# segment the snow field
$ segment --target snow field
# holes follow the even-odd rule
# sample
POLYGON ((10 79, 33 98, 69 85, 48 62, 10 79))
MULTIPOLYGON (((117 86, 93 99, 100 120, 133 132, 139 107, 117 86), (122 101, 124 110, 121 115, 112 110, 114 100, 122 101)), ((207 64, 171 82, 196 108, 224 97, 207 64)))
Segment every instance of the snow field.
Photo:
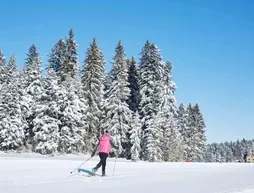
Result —
MULTIPOLYGON (((26 154, 14 155, 0 154, 0 192, 3 193, 56 193, 54 192, 68 193, 72 192, 79 193, 89 192, 98 193, 110 193, 114 192, 119 193, 143 193, 141 192, 152 193, 157 192, 164 193, 223 193, 254 193, 254 164, 232 163, 160 163, 132 162, 124 160, 117 160, 114 177, 112 175, 115 159, 110 158, 107 163, 107 177, 85 177, 83 173, 77 173, 71 174, 69 173, 89 157, 85 156, 59 156, 55 157, 37 156, 26 154)), ((96 165, 99 158, 95 156, 80 168, 90 169, 96 165)), ((98 169, 98 173, 102 172, 98 169)))

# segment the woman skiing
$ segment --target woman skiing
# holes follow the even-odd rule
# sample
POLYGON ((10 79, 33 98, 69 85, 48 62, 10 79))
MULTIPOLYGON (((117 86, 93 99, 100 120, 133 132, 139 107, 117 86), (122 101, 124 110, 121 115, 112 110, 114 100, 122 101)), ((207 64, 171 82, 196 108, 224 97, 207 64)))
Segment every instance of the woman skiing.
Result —
POLYGON ((104 135, 100 138, 99 142, 94 150, 94 151, 91 156, 92 157, 94 156, 99 145, 99 153, 100 161, 92 170, 94 174, 102 165, 102 176, 105 176, 106 162, 107 158, 112 147, 117 148, 112 141, 112 139, 108 132, 108 130, 106 130, 104 135))

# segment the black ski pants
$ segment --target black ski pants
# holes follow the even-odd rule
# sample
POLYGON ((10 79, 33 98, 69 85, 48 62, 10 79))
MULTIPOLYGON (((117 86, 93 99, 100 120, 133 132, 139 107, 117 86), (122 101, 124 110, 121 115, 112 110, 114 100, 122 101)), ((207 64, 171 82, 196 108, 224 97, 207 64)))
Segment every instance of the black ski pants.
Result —
POLYGON ((108 154, 103 152, 99 152, 100 161, 97 165, 96 168, 99 169, 102 165, 102 173, 105 173, 106 163, 106 159, 107 161, 108 154))

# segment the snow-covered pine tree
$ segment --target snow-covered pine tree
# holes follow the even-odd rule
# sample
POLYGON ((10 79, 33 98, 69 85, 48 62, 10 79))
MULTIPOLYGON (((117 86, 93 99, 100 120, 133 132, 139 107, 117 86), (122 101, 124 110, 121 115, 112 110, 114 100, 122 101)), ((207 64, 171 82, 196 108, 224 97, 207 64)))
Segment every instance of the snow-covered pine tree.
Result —
POLYGON ((36 95, 39 92, 41 92, 41 86, 42 74, 42 70, 41 66, 42 62, 39 54, 37 49, 35 45, 34 44, 29 48, 29 52, 28 50, 25 66, 24 69, 25 80, 26 92, 32 96, 36 95))
POLYGON ((220 155, 220 162, 225 162, 226 160, 226 156, 225 145, 223 143, 219 143, 218 146, 219 151, 220 155))
POLYGON ((188 138, 185 137, 186 141, 187 152, 188 152, 187 158, 192 161, 200 160, 202 161, 204 157, 206 146, 205 126, 206 126, 203 117, 202 113, 200 111, 198 104, 192 106, 190 103, 187 108, 188 116, 187 121, 187 125, 186 136, 188 136, 188 138))
POLYGON ((196 125, 195 126, 197 130, 197 132, 195 136, 196 143, 197 155, 197 159, 202 161, 204 160, 204 156, 206 149, 206 140, 205 129, 206 125, 204 120, 203 115, 201 112, 198 104, 195 104, 193 110, 195 114, 195 121, 196 125))
POLYGON ((130 150, 131 156, 131 160, 134 161, 138 161, 140 158, 141 146, 141 126, 142 126, 138 111, 137 110, 134 114, 133 112, 133 117, 131 122, 130 137, 131 148, 130 150))
POLYGON ((1 90, 1 85, 2 85, 5 79, 5 66, 6 62, 5 57, 1 49, 0 52, 0 88, 1 90))
POLYGON ((10 81, 11 81, 11 78, 12 80, 14 73, 16 76, 18 72, 19 75, 19 72, 17 68, 16 61, 16 57, 15 55, 11 55, 11 56, 7 64, 6 69, 6 76, 7 82, 10 81))
POLYGON ((194 123, 195 118, 192 105, 191 106, 190 102, 186 109, 187 115, 187 127, 185 131, 185 135, 184 139, 185 145, 185 152, 187 153, 186 158, 187 159, 191 161, 195 161, 197 159, 195 155, 196 155, 195 148, 196 150, 195 141, 195 137, 194 137, 196 132, 195 123, 194 123))
POLYGON ((163 65, 162 78, 163 91, 162 93, 160 110, 157 115, 158 126, 160 129, 157 133, 160 139, 158 145, 161 149, 163 153, 162 160, 167 161, 179 161, 183 159, 183 148, 182 143, 181 134, 178 130, 177 125, 177 111, 176 98, 174 94, 175 90, 176 90, 176 86, 172 79, 172 66, 170 62, 166 62, 164 66, 163 65), (159 135, 160 132, 162 136, 159 135))
POLYGON ((215 150, 216 163, 217 162, 221 162, 222 158, 222 156, 220 148, 218 143, 217 143, 215 144, 214 144, 216 152, 215 150))
POLYGON ((127 104, 127 99, 129 98, 130 92, 128 81, 128 70, 125 55, 124 49, 121 41, 119 41, 116 47, 115 51, 115 55, 113 58, 113 71, 116 76, 110 85, 109 89, 106 94, 107 98, 105 103, 106 115, 104 122, 104 129, 108 129, 117 142, 122 153, 123 154, 119 156, 125 156, 126 153, 128 153, 128 149, 126 152, 126 147, 128 144, 129 139, 127 137, 127 133, 129 132, 132 113, 127 104))
POLYGON ((62 88, 58 86, 58 80, 55 72, 53 68, 47 68, 47 77, 43 81, 43 92, 36 97, 36 102, 33 108, 33 112, 37 115, 33 120, 33 131, 34 135, 33 140, 33 147, 34 151, 43 154, 50 154, 58 152, 58 147, 60 139, 59 130, 59 126, 61 125, 60 118, 62 113, 60 110, 60 106, 57 101, 62 98, 65 93, 62 88))
POLYGON ((182 141, 182 137, 178 127, 178 109, 177 107, 175 94, 176 86, 175 82, 172 79, 172 65, 168 60, 165 64, 163 74, 164 88, 164 92, 162 100, 163 101, 161 109, 160 113, 159 111, 160 116, 159 116, 162 121, 161 126, 163 129, 164 138, 163 139, 163 147, 162 147, 164 154, 164 160, 167 161, 182 161, 184 152, 182 141))
POLYGON ((161 117, 159 117, 160 113, 157 113, 159 114, 153 116, 153 118, 147 121, 148 127, 148 129, 144 131, 146 131, 146 133, 145 137, 146 141, 147 161, 152 162, 162 161, 163 159, 163 151, 162 147, 163 141, 163 129, 161 126, 161 117))
POLYGON ((87 50, 87 54, 85 59, 85 63, 83 68, 81 80, 82 82, 82 88, 84 95, 85 99, 87 100, 87 104, 86 115, 87 116, 86 121, 87 128, 86 128, 88 140, 91 141, 87 144, 90 145, 89 150, 92 150, 94 145, 98 143, 98 137, 100 136, 102 128, 101 124, 102 124, 103 109, 104 97, 104 89, 106 70, 104 57, 102 52, 97 43, 95 37, 87 50))
POLYGON ((0 150, 20 150, 24 147, 25 135, 24 130, 27 129, 28 125, 26 121, 25 116, 27 113, 28 105, 26 102, 24 95, 23 81, 22 78, 21 73, 17 70, 15 56, 11 56, 6 68, 6 76, 7 80, 3 84, 0 95, 0 118, 1 122, 0 123, 0 150))
MULTIPOLYGON (((110 86, 114 83, 112 82, 117 80, 117 74, 118 74, 120 70, 118 66, 111 62, 112 66, 112 67, 109 72, 110 73, 106 74, 105 86, 104 91, 105 89, 105 98, 109 97, 108 96, 107 94, 109 93, 110 86)), ((125 61, 128 68, 128 62, 127 64, 128 59, 125 59, 125 61)))
POLYGON ((253 140, 248 140, 246 141, 247 145, 247 154, 249 155, 254 154, 254 152, 251 151, 254 151, 254 147, 253 140))
POLYGON ((39 77, 41 77, 41 71, 42 73, 41 65, 42 63, 41 58, 35 45, 33 44, 32 44, 28 51, 25 65, 24 72, 27 73, 25 74, 30 76, 26 77, 28 80, 28 84, 29 84, 39 77))
POLYGON ((189 130, 187 123, 187 119, 188 115, 185 107, 183 103, 182 102, 179 106, 177 114, 178 115, 177 120, 177 124, 178 130, 181 134, 183 149, 184 153, 183 154, 183 158, 186 159, 187 159, 188 145, 187 140, 188 142, 188 128, 189 130))
POLYGON ((62 112, 60 118, 61 123, 60 126, 60 140, 59 151, 63 153, 71 153, 86 152, 85 136, 86 132, 85 133, 86 123, 86 108, 87 104, 85 99, 81 97, 79 92, 81 85, 80 79, 76 78, 76 79, 68 76, 66 80, 62 84, 62 88, 64 92, 63 98, 58 100, 58 105, 60 105, 60 111, 62 112))
MULTIPOLYGON (((128 97, 127 103, 131 111, 134 113, 137 111, 138 111, 139 101, 139 91, 138 78, 137 65, 134 57, 133 56, 130 60, 128 59, 126 60, 128 69, 128 81, 130 92, 129 99, 128 97)), ((130 153, 127 153, 126 157, 127 159, 131 159, 131 154, 130 149, 132 145, 129 139, 129 142, 127 146, 127 151, 130 153)), ((127 138, 130 139, 130 133, 127 133, 127 138)))
POLYGON ((79 64, 78 56, 78 52, 77 50, 78 46, 75 40, 74 39, 74 33, 73 29, 70 29, 69 32, 69 36, 70 37, 66 38, 66 48, 67 53, 66 58, 66 62, 63 68, 63 73, 66 73, 63 75, 69 76, 75 79, 76 76, 78 76, 79 64))
POLYGON ((50 54, 49 55, 48 64, 49 62, 48 68, 53 68, 57 75, 63 81, 65 76, 64 73, 64 67, 66 64, 67 50, 66 45, 64 41, 65 40, 60 39, 55 45, 52 49, 50 54))
POLYGON ((250 148, 249 153, 254 155, 254 139, 250 141, 250 148))
POLYGON ((164 104, 163 102, 161 110, 158 114, 159 120, 159 127, 163 130, 161 131, 163 135, 161 138, 161 142, 157 145, 160 145, 163 153, 163 157, 162 157, 164 161, 174 161, 174 162, 183 160, 184 152, 183 144, 182 139, 181 133, 179 131, 177 125, 177 120, 175 117, 173 112, 171 111, 172 109, 170 98, 171 98, 169 94, 167 95, 166 95, 164 99, 164 104))
POLYGON ((43 83, 42 78, 43 80, 42 73, 42 66, 41 68, 42 63, 41 58, 35 45, 33 44, 32 44, 28 51, 26 60, 25 65, 23 70, 24 82, 24 89, 26 93, 26 99, 29 105, 29 111, 26 119, 29 125, 29 128, 25 131, 26 137, 26 145, 31 144, 32 142, 33 135, 34 133, 32 132, 33 126, 33 120, 36 116, 35 112, 31 109, 35 106, 36 102, 36 97, 42 93, 43 91, 43 83))
POLYGON ((86 117, 86 107, 87 103, 83 95, 81 79, 78 75, 78 60, 77 45, 73 39, 74 35, 72 29, 69 32, 69 38, 66 39, 66 57, 65 55, 66 60, 63 66, 60 70, 61 85, 64 93, 62 98, 58 100, 58 105, 60 105, 60 111, 62 112, 60 118, 61 123, 59 127, 60 131, 59 151, 62 153, 75 153, 82 152, 86 151, 85 137, 86 117))
POLYGON ((176 87, 176 83, 173 81, 172 76, 172 65, 168 60, 165 64, 163 73, 164 87, 166 94, 165 96, 169 99, 168 103, 170 106, 170 110, 173 114, 175 119, 176 117, 177 119, 177 113, 178 109, 175 95, 176 87))
POLYGON ((131 111, 136 112, 138 110, 139 102, 139 93, 138 76, 137 67, 136 62, 134 57, 132 57, 131 60, 128 61, 128 69, 129 67, 128 74, 128 79, 130 91, 130 96, 128 100, 127 100, 130 110, 133 110, 131 111))
POLYGON ((207 144, 205 155, 205 161, 208 162, 214 162, 215 158, 214 160, 214 156, 212 146, 211 144, 207 144))
POLYGON ((227 142, 224 143, 225 147, 225 162, 232 162, 233 160, 233 154, 231 146, 231 144, 227 142))
POLYGON ((233 142, 232 148, 233 150, 233 154, 236 162, 237 161, 242 161, 243 157, 243 154, 241 146, 240 140, 236 140, 238 141, 233 142))
MULTIPOLYGON (((140 101, 139 105, 140 113, 143 125, 144 135, 142 143, 142 158, 145 160, 155 160, 153 158, 158 157, 154 155, 155 141, 157 141, 154 134, 157 133, 156 129, 161 129, 157 125, 156 117, 160 109, 164 92, 163 77, 163 73, 165 68, 165 64, 162 60, 159 49, 156 45, 152 44, 148 41, 147 41, 144 46, 141 53, 141 58, 139 71, 140 79, 140 101)), ((159 153, 160 151, 156 151, 159 153)))

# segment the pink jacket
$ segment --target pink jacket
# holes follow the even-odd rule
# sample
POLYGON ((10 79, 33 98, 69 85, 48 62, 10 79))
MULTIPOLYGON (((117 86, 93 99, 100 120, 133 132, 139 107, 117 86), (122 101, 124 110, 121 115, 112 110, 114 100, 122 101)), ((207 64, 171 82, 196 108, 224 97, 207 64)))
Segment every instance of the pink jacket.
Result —
POLYGON ((109 154, 111 147, 111 142, 110 144, 111 137, 108 135, 104 135, 100 138, 99 147, 99 152, 103 152, 109 154))

